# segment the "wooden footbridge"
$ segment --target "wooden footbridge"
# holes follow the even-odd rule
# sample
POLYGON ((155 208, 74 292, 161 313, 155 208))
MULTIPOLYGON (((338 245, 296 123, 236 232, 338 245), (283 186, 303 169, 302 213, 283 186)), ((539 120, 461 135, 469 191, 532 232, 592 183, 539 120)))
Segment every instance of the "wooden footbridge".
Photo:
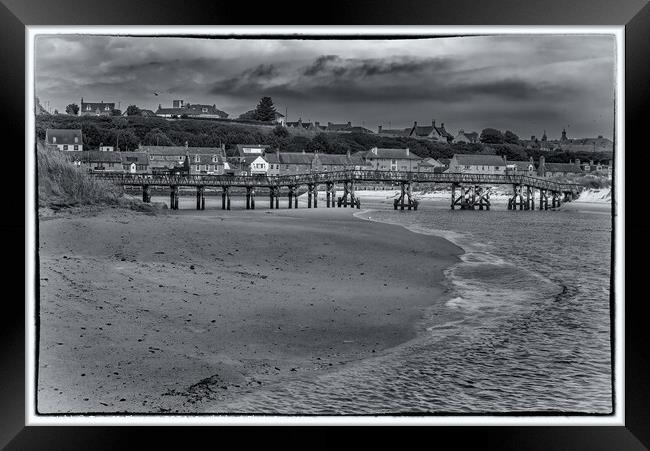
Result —
POLYGON ((298 208, 298 188, 307 187, 307 208, 317 208, 317 195, 319 187, 325 186, 327 207, 360 207, 360 202, 355 193, 355 183, 388 183, 401 186, 400 195, 394 202, 394 209, 417 210, 418 202, 412 195, 412 184, 443 184, 451 186, 451 208, 489 210, 491 189, 495 185, 512 185, 512 194, 508 202, 508 210, 534 210, 537 196, 539 210, 548 210, 550 198, 552 208, 559 207, 561 203, 573 200, 581 190, 578 184, 560 183, 543 178, 509 174, 431 173, 400 171, 355 170, 316 172, 302 174, 274 176, 258 175, 164 175, 92 173, 96 178, 110 181, 123 186, 141 186, 143 202, 151 202, 150 187, 170 187, 170 209, 178 209, 179 187, 196 187, 196 210, 205 210, 205 187, 220 188, 222 195, 222 209, 230 210, 232 188, 246 188, 246 209, 254 209, 256 189, 269 189, 269 208, 279 208, 280 191, 288 191, 288 208, 298 208), (343 197, 335 198, 335 185, 343 185, 343 197))

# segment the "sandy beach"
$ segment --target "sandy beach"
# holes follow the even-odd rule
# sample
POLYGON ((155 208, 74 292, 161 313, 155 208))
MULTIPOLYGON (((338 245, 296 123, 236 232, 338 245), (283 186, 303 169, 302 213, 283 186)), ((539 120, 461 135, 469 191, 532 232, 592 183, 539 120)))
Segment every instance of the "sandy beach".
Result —
POLYGON ((40 334, 38 380, 38 409, 40 413, 107 412, 193 412, 286 379, 310 377, 381 353, 416 336, 425 309, 445 300, 442 271, 457 260, 461 249, 442 239, 413 233, 401 227, 353 218, 354 209, 311 209, 264 211, 183 210, 153 216, 114 208, 92 216, 41 218, 39 226, 40 280, 40 334))

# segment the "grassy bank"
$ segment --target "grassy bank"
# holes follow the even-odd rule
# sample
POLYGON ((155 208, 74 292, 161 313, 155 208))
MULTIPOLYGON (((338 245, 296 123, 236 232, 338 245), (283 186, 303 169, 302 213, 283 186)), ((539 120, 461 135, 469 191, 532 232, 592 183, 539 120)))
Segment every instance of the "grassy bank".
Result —
POLYGON ((78 208, 85 209, 100 209, 108 207, 117 207, 153 213, 162 207, 158 205, 149 205, 124 196, 123 189, 109 182, 94 179, 83 169, 74 165, 67 156, 65 152, 47 148, 39 141, 37 145, 37 165, 38 199, 39 211, 46 210, 58 211, 62 209, 78 208))

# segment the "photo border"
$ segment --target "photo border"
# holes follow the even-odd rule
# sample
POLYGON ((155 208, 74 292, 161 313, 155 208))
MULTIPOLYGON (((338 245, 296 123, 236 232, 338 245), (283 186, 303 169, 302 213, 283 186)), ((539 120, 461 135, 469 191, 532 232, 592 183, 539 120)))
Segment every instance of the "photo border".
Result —
MULTIPOLYGON (((636 127, 628 129, 628 142, 642 144, 640 137, 647 126, 642 119, 649 97, 644 85, 650 79, 645 62, 649 60, 647 43, 650 39, 650 8, 642 1, 612 2, 608 4, 580 1, 574 2, 568 10, 564 1, 544 2, 542 10, 536 2, 520 2, 518 7, 510 2, 488 2, 482 7, 463 0, 456 0, 453 7, 440 8, 434 1, 435 15, 427 6, 415 11, 408 3, 400 2, 400 9, 397 13, 387 4, 377 6, 373 11, 361 11, 352 7, 339 23, 382 23, 380 17, 390 17, 393 23, 445 23, 468 24, 474 23, 511 24, 559 23, 564 25, 597 23, 625 25, 625 55, 626 63, 627 123, 636 127), (509 9, 501 10, 498 5, 508 3, 509 9)), ((3 1, 6 5, 0 5, 0 48, 9 64, 2 88, 13 102, 1 113, 6 122, 18 126, 4 130, 19 147, 25 137, 16 116, 21 117, 19 107, 25 99, 21 93, 24 86, 24 56, 14 50, 25 40, 24 26, 28 24, 89 24, 101 22, 117 24, 142 23, 173 23, 179 20, 176 15, 179 8, 166 1, 148 5, 127 14, 124 2, 116 1, 114 5, 102 5, 94 0, 57 2, 57 12, 44 1, 3 1)), ((625 304, 627 319, 624 333, 628 345, 625 349, 625 427, 519 428, 498 428, 498 433, 492 428, 469 428, 472 434, 517 438, 519 445, 540 443, 571 444, 578 450, 591 443, 601 450, 608 443, 617 445, 617 449, 643 449, 641 443, 650 443, 648 406, 650 402, 647 376, 650 372, 647 346, 648 336, 640 301, 625 304)), ((15 344, 22 342, 21 324, 5 320, 7 326, 2 331, 2 387, 0 402, 6 412, 0 430, 0 447, 20 431, 11 444, 17 447, 43 439, 54 445, 57 437, 72 436, 58 428, 24 428, 21 401, 23 391, 16 389, 22 385, 24 367, 14 364, 24 360, 23 349, 15 344)), ((205 1, 200 12, 194 7, 182 18, 188 23, 223 22, 238 22, 233 14, 224 14, 224 5, 210 6, 205 1)), ((101 447, 111 443, 119 443, 119 439, 95 443, 95 435, 107 439, 108 429, 120 437, 119 429, 94 428, 96 432, 87 432, 77 428, 72 428, 77 438, 101 447)), ((250 16, 249 20, 238 21, 252 23, 274 17, 263 8, 254 15, 240 5, 239 18, 250 16)), ((2 223, 9 230, 25 229, 27 238, 28 225, 6 218, 2 223)), ((617 199, 621 196, 627 182, 619 177, 616 182, 617 199)), ((624 258, 624 241, 620 241, 615 254, 624 258)), ((15 311, 11 318, 20 318, 22 307, 11 304, 15 311)), ((639 268, 628 268, 628 274, 644 277, 639 268)), ((326 11, 317 20, 334 19, 326 11)), ((617 231, 624 239, 625 220, 617 231)), ((313 16, 296 23, 314 21, 313 16)), ((624 214, 623 203, 619 201, 620 213, 624 214)), ((615 168, 625 168, 617 160, 615 168)), ((8 273, 8 281, 14 274, 15 270, 8 273)), ((634 231, 645 231, 637 226, 634 231)))

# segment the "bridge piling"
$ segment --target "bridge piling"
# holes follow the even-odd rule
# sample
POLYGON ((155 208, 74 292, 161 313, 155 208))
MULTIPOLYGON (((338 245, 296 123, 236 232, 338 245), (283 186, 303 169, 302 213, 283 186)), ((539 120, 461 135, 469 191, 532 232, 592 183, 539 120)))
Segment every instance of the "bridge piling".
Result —
POLYGON ((226 210, 226 188, 224 185, 222 188, 222 210, 226 210))
POLYGON ((178 210, 179 208, 179 190, 177 185, 172 185, 171 187, 170 200, 170 208, 174 210, 178 210))
POLYGON ((142 189, 143 202, 148 203, 150 203, 151 199, 149 187, 149 185, 144 185, 143 184, 142 189))
POLYGON ((274 208, 274 189, 272 186, 269 190, 269 208, 272 209, 274 208))
POLYGON ((198 210, 205 210, 205 187, 203 186, 197 186, 196 201, 197 201, 196 208, 198 210))
POLYGON ((312 208, 312 202, 313 190, 313 186, 314 185, 310 184, 308 186, 308 203, 307 208, 312 208))
POLYGON ((293 187, 289 187, 288 198, 288 209, 292 209, 293 199, 294 192, 293 187))
POLYGON ((313 201, 314 205, 313 204, 314 208, 317 208, 318 202, 318 186, 316 183, 314 186, 314 197, 313 201))

